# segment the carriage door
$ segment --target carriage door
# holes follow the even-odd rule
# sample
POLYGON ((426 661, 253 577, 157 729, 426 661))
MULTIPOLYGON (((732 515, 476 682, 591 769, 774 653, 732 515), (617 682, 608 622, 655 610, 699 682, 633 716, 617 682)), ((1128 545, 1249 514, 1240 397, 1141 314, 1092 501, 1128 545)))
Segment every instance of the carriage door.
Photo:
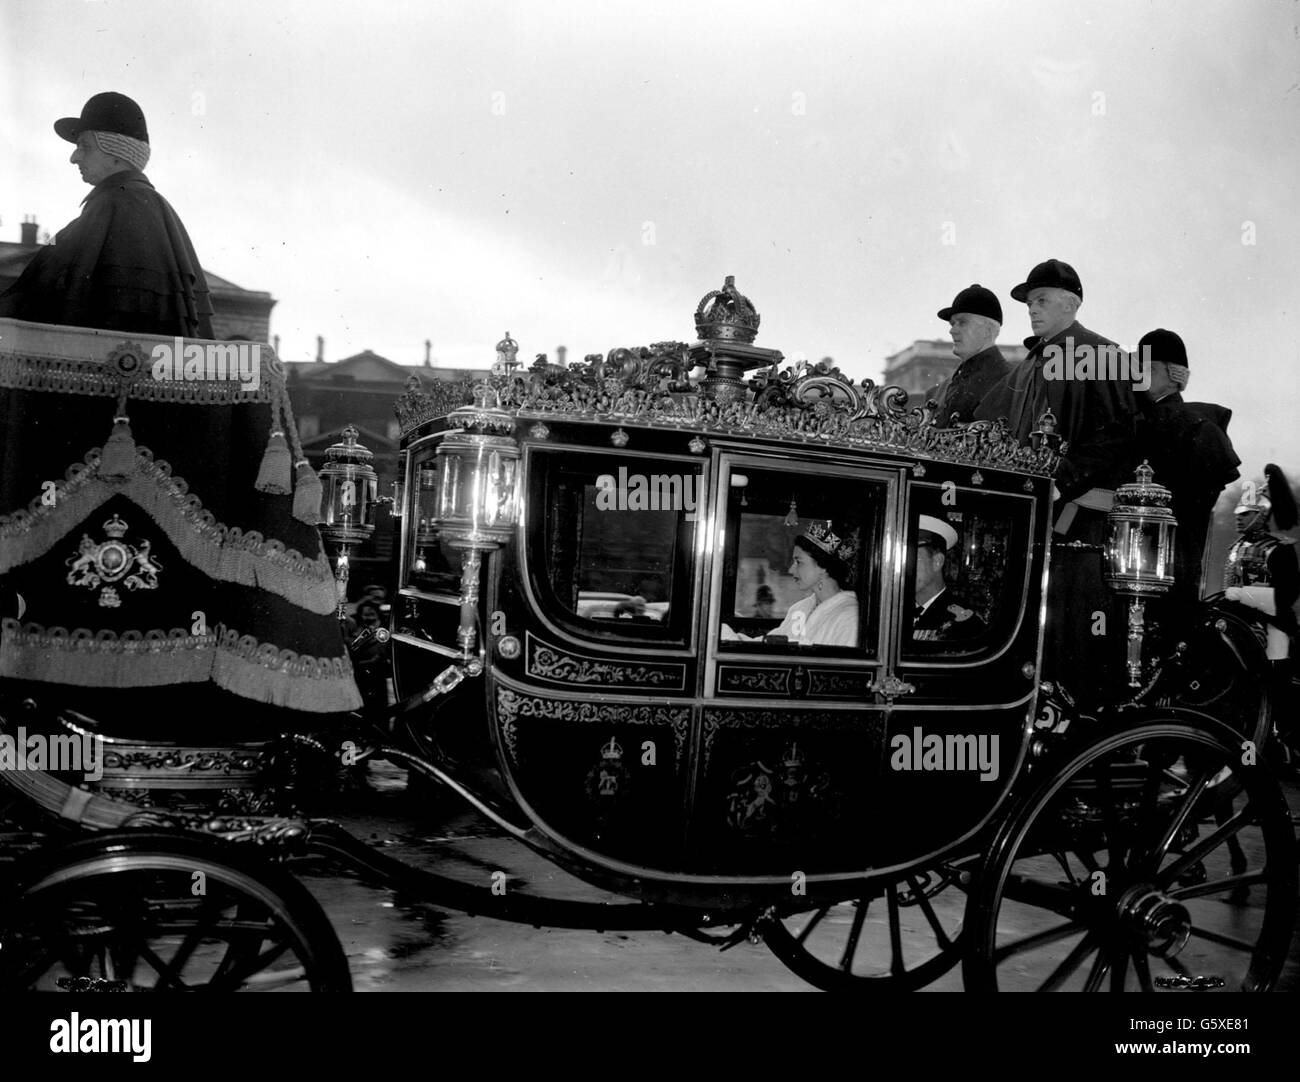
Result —
POLYGON ((794 860, 803 871, 830 870, 848 861, 864 864, 863 794, 880 768, 884 725, 872 689, 882 670, 885 620, 881 586, 895 473, 845 465, 832 458, 799 461, 753 454, 722 454, 706 640, 708 651, 693 813, 695 852, 717 872, 770 871, 794 860))

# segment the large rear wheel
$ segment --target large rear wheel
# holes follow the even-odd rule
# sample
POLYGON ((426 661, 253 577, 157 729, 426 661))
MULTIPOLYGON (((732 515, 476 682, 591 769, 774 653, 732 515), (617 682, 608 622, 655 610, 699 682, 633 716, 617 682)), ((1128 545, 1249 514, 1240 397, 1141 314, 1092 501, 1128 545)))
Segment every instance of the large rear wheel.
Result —
POLYGON ((1269 769, 1246 762, 1240 735, 1210 719, 1175 711, 1154 713, 1134 728, 1094 741, 1019 804, 996 835, 970 895, 967 913, 969 948, 962 973, 970 990, 1152 990, 1204 988, 1256 991, 1272 988, 1285 963, 1297 911, 1296 837, 1281 788, 1269 769))

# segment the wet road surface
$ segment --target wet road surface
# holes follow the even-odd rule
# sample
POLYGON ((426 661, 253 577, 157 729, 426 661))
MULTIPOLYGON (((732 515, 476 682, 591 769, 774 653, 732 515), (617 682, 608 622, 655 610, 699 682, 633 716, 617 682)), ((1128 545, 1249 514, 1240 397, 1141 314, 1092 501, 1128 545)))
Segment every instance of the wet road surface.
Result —
MULTIPOLYGON (((604 932, 543 928, 461 913, 370 883, 327 863, 315 861, 293 869, 324 906, 345 949, 357 991, 809 991, 811 986, 781 963, 765 944, 745 941, 726 951, 663 931, 604 932)), ((474 885, 489 887, 495 874, 505 873, 506 890, 586 902, 623 900, 585 884, 500 832, 487 821, 448 802, 420 803, 405 790, 405 773, 383 762, 370 764, 364 786, 350 794, 338 819, 356 837, 394 857, 474 885)), ((936 917, 948 929, 960 923, 965 897, 960 890, 947 888, 932 899, 936 917)), ((882 965, 888 961, 888 930, 882 904, 870 909, 862 938, 882 944, 882 965)), ((1294 936, 1279 990, 1300 990, 1300 931, 1294 936)), ((1258 918, 1249 905, 1241 911, 1215 900, 1222 909, 1222 929, 1258 918)), ((960 965, 927 986, 930 991, 962 990, 960 965)), ((920 930, 921 913, 915 906, 901 911, 903 940, 920 930)), ((1293 812, 1300 811, 1300 787, 1291 782, 1286 789, 1293 812)), ((827 922, 849 923, 849 914, 833 911, 827 922)), ((1213 972, 1213 957, 1200 950, 1200 964, 1213 972)))

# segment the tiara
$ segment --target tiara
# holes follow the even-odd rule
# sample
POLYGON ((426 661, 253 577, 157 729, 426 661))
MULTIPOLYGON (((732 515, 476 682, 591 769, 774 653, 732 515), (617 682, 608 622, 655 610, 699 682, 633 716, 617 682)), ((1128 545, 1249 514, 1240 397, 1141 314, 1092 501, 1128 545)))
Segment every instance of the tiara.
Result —
POLYGON ((814 522, 803 536, 822 551, 847 563, 852 561, 857 554, 859 547, 859 536, 856 528, 843 537, 832 532, 832 520, 826 520, 825 524, 814 522))

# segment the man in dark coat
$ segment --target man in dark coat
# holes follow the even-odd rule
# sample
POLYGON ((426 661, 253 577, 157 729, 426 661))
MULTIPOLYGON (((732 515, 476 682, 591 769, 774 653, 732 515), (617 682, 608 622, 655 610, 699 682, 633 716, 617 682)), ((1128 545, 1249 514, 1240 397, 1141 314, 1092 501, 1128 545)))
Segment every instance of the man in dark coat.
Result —
POLYGON ((169 204, 142 173, 150 154, 146 121, 138 105, 128 97, 110 92, 89 98, 80 117, 63 118, 55 123, 55 132, 78 147, 70 158, 93 189, 84 201, 82 215, 57 233, 54 244, 40 250, 16 282, 0 296, 0 316, 53 324, 89 327, 140 333, 212 338, 211 305, 204 275, 185 228, 169 204))
POLYGON ((0 334, 0 705, 32 699, 44 710, 72 708, 116 735, 187 742, 237 741, 333 723, 362 703, 335 617, 338 589, 318 529, 320 488, 296 440, 281 366, 250 345, 259 377, 249 385, 218 379, 151 379, 153 350, 173 350, 175 337, 212 337, 206 285, 183 226, 141 173, 149 154, 144 118, 130 98, 104 93, 89 100, 80 118, 61 119, 54 129, 79 146, 72 158, 93 188, 82 216, 59 234, 0 301, 0 315, 11 317, 0 334), (27 326, 13 320, 72 325, 57 329, 27 326))
POLYGON ((989 390, 1006 379, 1011 367, 995 343, 1002 324, 1002 310, 996 294, 978 284, 974 284, 956 294, 951 306, 938 311, 938 318, 949 321, 954 354, 962 362, 950 376, 927 394, 927 399, 938 402, 936 421, 942 427, 973 421, 975 410, 989 390))
MULTIPOLYGON (((1067 448, 1054 480, 1060 495, 1055 508, 1054 533, 1062 539, 1099 547, 1105 540, 1106 520, 1115 487, 1132 479, 1136 455, 1136 405, 1128 358, 1114 342, 1080 325, 1074 317, 1084 295, 1079 277, 1071 265, 1052 258, 1034 267, 1025 281, 1010 291, 1013 298, 1027 305, 1034 336, 1024 340, 1030 352, 976 409, 976 420, 1007 419, 1013 437, 1026 444, 1049 408, 1067 448)), ((1094 551, 1056 547, 1053 551, 1047 602, 1045 669, 1054 680, 1070 673, 1067 683, 1082 706, 1090 709, 1117 693, 1124 629, 1104 579, 1100 556, 1094 551)))
POLYGON ((1142 413, 1139 428, 1139 454, 1155 469, 1154 480, 1172 491, 1172 509, 1178 521, 1175 556, 1175 586, 1172 596, 1183 610, 1199 598, 1204 552, 1213 509, 1223 488, 1238 477, 1240 461, 1222 427, 1209 418, 1219 415, 1225 425, 1231 411, 1209 404, 1199 404, 1196 410, 1183 401, 1181 392, 1188 383, 1189 369, 1185 346, 1178 334, 1161 328, 1144 335, 1138 345, 1138 356, 1148 367, 1149 387, 1136 393, 1142 413))

